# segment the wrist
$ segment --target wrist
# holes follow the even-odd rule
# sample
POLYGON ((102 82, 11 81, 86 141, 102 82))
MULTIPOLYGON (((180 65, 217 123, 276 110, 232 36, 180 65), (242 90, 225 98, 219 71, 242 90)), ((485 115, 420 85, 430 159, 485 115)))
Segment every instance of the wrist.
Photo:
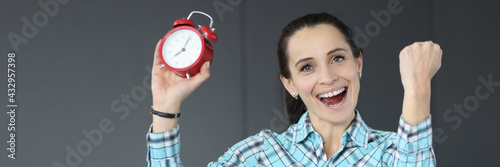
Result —
POLYGON ((157 100, 153 99, 152 108, 157 111, 164 112, 175 113, 173 112, 178 113, 179 110, 181 105, 181 102, 176 101, 174 98, 161 98, 161 100, 157 100))
MULTIPOLYGON (((153 124, 152 133, 163 132, 174 128, 177 126, 179 119, 177 118, 168 118, 162 117, 158 115, 152 114, 153 124)), ((180 114, 180 104, 173 103, 169 103, 157 102, 153 104, 152 109, 157 111, 159 112, 173 114, 180 114)))
POLYGON ((179 118, 181 114, 179 113, 174 113, 164 112, 158 111, 154 109, 153 110, 153 106, 151 106, 151 110, 150 113, 151 115, 155 115, 163 118, 179 118))
POLYGON ((410 84, 403 84, 405 97, 406 96, 421 97, 423 97, 430 96, 431 92, 431 86, 430 82, 426 83, 419 83, 413 82, 410 84))
POLYGON ((155 110, 162 111, 163 109, 176 108, 176 107, 179 108, 181 104, 183 99, 180 99, 179 96, 177 96, 170 94, 157 94, 153 93, 153 99, 152 104, 155 110))
POLYGON ((166 103, 153 103, 152 108, 152 109, 160 112, 169 113, 179 113, 180 108, 180 104, 166 103))

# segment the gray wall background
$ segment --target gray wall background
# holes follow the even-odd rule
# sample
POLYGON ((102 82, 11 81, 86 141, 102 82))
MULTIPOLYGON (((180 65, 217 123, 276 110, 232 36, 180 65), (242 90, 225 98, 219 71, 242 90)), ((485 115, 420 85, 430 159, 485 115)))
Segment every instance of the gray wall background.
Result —
MULTIPOLYGON (((365 32, 365 26, 376 20, 369 12, 387 10, 389 1, 400 2, 401 12, 392 15, 386 26, 381 26, 364 48, 364 68, 358 107, 368 125, 376 129, 396 131, 401 110, 403 91, 400 80, 398 54, 403 47, 415 41, 432 40, 440 44, 444 51, 442 68, 433 79, 432 112, 435 131, 434 142, 439 166, 457 166, 498 165, 499 152, 498 135, 500 87, 481 88, 479 92, 490 96, 473 102, 477 87, 483 87, 478 77, 500 82, 499 55, 497 51, 499 45, 500 13, 497 8, 500 3, 486 0, 478 1, 387 0, 381 1, 358 0, 352 1, 331 0, 311 1, 287 1, 283 0, 265 1, 221 0, 199 1, 190 0, 182 1, 163 0, 81 1, 73 0, 59 6, 53 17, 48 16, 45 24, 40 23, 34 36, 27 39, 28 43, 19 45, 16 60, 16 99, 18 104, 16 118, 16 160, 7 158, 8 134, 7 95, 2 96, 4 107, 0 116, 0 140, 3 144, 0 150, 0 167, 47 166, 57 161, 66 166, 67 147, 77 150, 78 143, 89 141, 81 132, 99 128, 99 122, 103 120, 111 121, 114 128, 110 133, 104 133, 102 142, 91 148, 78 166, 146 166, 145 134, 151 122, 149 111, 151 103, 151 94, 149 90, 149 76, 155 43, 171 28, 173 21, 188 15, 190 11, 197 10, 207 12, 214 18, 216 31, 220 40, 214 45, 215 55, 211 70, 211 78, 207 81, 185 101, 182 107, 181 129, 182 137, 181 156, 185 166, 203 166, 216 159, 235 143, 266 128, 279 132, 288 128, 280 104, 280 87, 276 54, 276 45, 282 28, 290 21, 307 13, 326 12, 336 15, 352 28, 358 27, 365 32), (452 109, 455 105, 469 106, 462 113, 452 109), (127 97, 131 99, 129 103, 121 100, 127 97), (217 9, 214 4, 226 7, 217 9)), ((7 54, 15 50, 7 38, 8 33, 23 34, 23 16, 33 23, 33 16, 45 11, 37 3, 49 1, 0 0, 0 49, 2 64, 0 81, 5 93, 7 88, 7 54)), ((197 24, 209 24, 205 18, 199 16, 193 18, 197 24)))

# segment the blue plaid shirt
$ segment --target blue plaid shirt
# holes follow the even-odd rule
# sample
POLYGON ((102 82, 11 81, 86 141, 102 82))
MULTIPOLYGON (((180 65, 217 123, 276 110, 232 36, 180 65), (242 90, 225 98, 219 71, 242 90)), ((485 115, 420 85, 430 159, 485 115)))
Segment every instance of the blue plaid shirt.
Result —
MULTIPOLYGON (((309 118, 308 111, 302 115, 298 123, 290 126, 288 130, 279 135, 269 130, 264 130, 254 136, 249 137, 233 146, 223 155, 217 161, 209 163, 208 166, 343 166, 436 166, 436 161, 432 145, 432 137, 431 116, 415 126, 411 126, 400 117, 398 133, 376 130, 372 129, 365 124, 358 111, 352 123, 341 138, 341 148, 332 157, 328 158, 324 150, 322 138, 313 128, 309 118)), ((183 166, 180 159, 180 141, 179 126, 167 132, 151 133, 151 128, 147 136, 147 144, 148 148, 147 159, 149 167, 183 166)))

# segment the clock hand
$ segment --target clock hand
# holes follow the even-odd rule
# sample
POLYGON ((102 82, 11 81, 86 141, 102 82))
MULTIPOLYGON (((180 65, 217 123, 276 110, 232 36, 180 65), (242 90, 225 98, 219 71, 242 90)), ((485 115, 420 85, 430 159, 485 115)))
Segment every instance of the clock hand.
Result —
POLYGON ((191 36, 189 36, 185 43, 184 47, 183 45, 183 51, 186 46, 188 42, 191 38, 191 36))
POLYGON ((186 50, 183 48, 182 49, 182 50, 175 54, 173 57, 175 57, 184 51, 186 50))
POLYGON ((180 51, 173 56, 175 57, 181 53, 181 52, 185 51, 185 48, 188 42, 191 38, 191 36, 189 36, 185 43, 185 44, 181 50, 182 51, 180 51))

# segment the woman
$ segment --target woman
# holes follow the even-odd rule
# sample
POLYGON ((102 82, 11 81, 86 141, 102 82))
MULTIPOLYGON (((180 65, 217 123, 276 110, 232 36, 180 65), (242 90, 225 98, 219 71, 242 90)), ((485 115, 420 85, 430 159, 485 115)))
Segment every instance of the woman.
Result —
MULTIPOLYGON (((216 161, 209 164, 209 166, 435 166, 436 163, 432 146, 432 133, 430 111, 430 91, 431 79, 440 67, 442 51, 438 45, 431 42, 417 42, 404 48, 400 54, 400 65, 401 79, 405 90, 402 113, 397 133, 374 130, 367 126, 356 109, 363 64, 362 51, 353 43, 351 30, 335 17, 325 13, 307 15, 293 21, 284 28, 278 44, 278 54, 281 80, 287 92, 287 111, 292 124, 288 130, 281 134, 265 130, 236 144, 216 161)), ((189 80, 178 77, 170 70, 157 68, 162 64, 156 51, 152 75, 153 110, 163 113, 177 114, 182 101, 204 81, 209 77, 209 63, 205 63, 200 73, 189 80)), ((182 166, 179 155, 180 150, 178 118, 165 118, 153 114, 153 123, 148 136, 148 162, 150 166, 182 166)))

